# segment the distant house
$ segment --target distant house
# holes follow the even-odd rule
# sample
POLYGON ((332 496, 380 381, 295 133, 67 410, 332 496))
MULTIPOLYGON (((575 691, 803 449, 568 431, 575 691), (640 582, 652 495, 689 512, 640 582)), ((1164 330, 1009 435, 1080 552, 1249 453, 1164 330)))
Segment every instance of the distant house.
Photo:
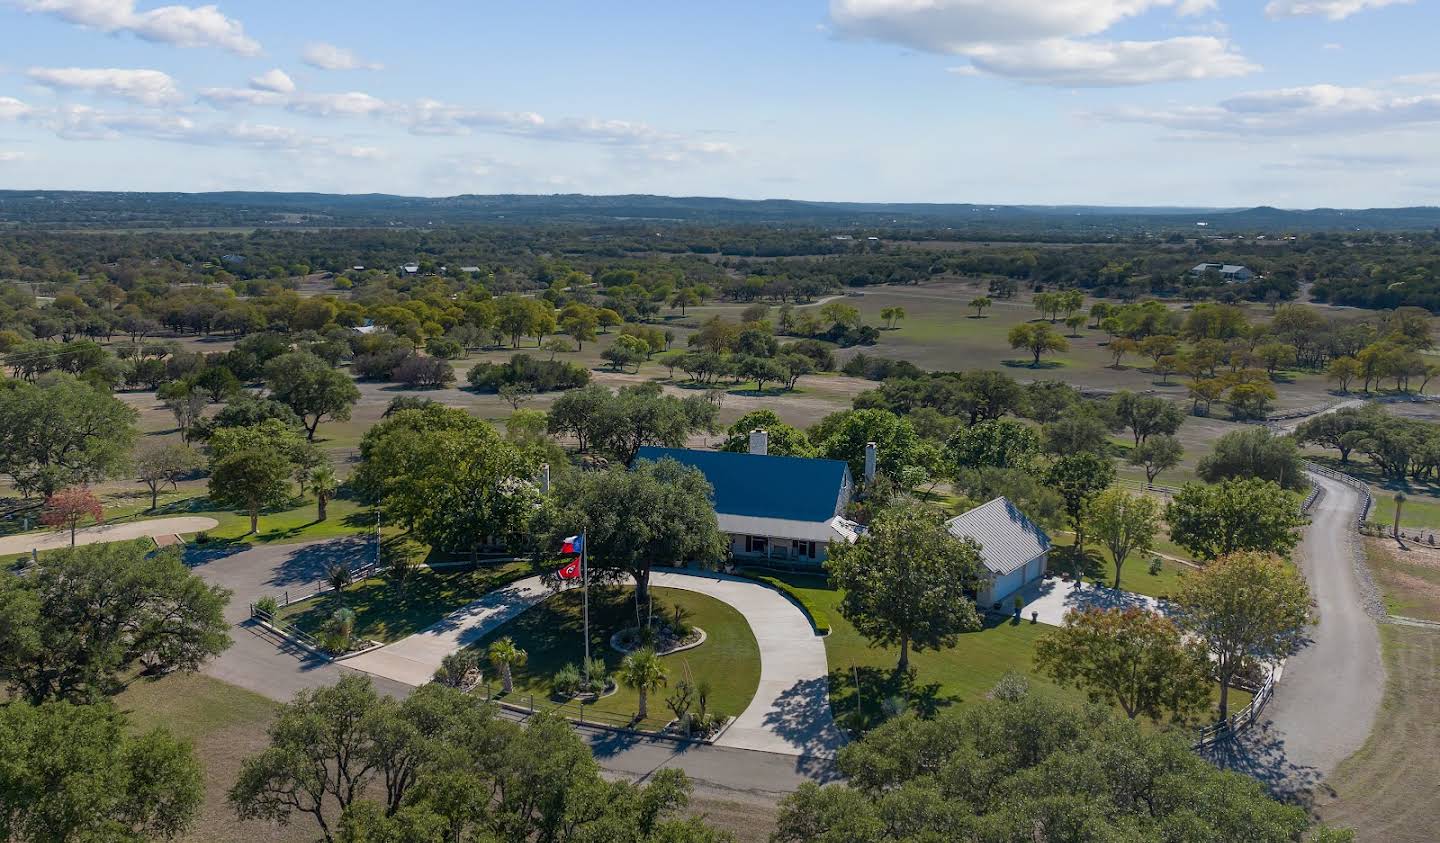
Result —
POLYGON ((474 274, 480 272, 481 268, 478 266, 462 266, 459 271, 470 274, 474 274))
POLYGON ((818 564, 827 557, 829 545, 839 542, 854 543, 864 528, 842 516, 855 489, 848 464, 844 461, 768 455, 768 437, 764 431, 753 431, 750 440, 750 453, 741 453, 646 446, 639 449, 637 459, 656 461, 669 458, 702 471, 713 490, 713 501, 720 530, 729 536, 731 554, 738 559, 779 561, 792 564, 818 564))
POLYGON ((1193 276, 1200 277, 1212 272, 1218 274, 1220 278, 1228 283, 1237 283, 1249 281, 1254 278, 1254 273, 1245 266, 1216 263, 1199 263, 1188 272, 1193 276))
POLYGON ((977 594, 977 604, 982 610, 1005 601, 1024 587, 1043 578, 1047 569, 1047 555, 1051 547, 1050 539, 1043 529, 1031 521, 1007 498, 999 497, 948 520, 946 526, 950 533, 958 538, 972 538, 980 545, 985 580, 977 594))
POLYGON ((401 267, 401 269, 404 274, 411 275, 418 274, 420 270, 419 264, 406 264, 401 267))

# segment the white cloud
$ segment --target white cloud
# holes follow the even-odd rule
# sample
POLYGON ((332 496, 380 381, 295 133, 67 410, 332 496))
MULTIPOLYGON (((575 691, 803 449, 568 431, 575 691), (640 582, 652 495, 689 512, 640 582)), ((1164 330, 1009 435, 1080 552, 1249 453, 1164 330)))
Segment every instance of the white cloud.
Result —
POLYGON ((306 45, 302 52, 302 60, 310 66, 326 70, 382 70, 383 65, 362 60, 352 51, 335 45, 322 42, 314 42, 306 45))
POLYGON ((26 75, 32 81, 53 89, 85 92, 93 94, 123 98, 147 105, 158 106, 178 102, 182 97, 173 77, 161 71, 144 69, 86 68, 30 68, 26 75))
POLYGON ((1272 0, 1265 7, 1265 14, 1272 19, 1289 17, 1322 16, 1332 21, 1338 21, 1365 10, 1400 4, 1408 4, 1414 0, 1272 0))
POLYGON ((1440 87, 1440 72, 1431 72, 1427 73, 1421 73, 1404 75, 1397 77, 1393 80, 1395 84, 1399 85, 1421 87, 1440 87))
POLYGON ((289 75, 277 68, 252 78, 249 83, 251 88, 255 90, 285 94, 293 93, 296 89, 296 85, 289 75))
POLYGON ((1155 41, 1098 42, 1056 39, 1011 46, 979 46, 969 51, 973 67, 982 72, 1037 84, 1089 87, 1134 85, 1165 81, 1222 78, 1244 75, 1259 68, 1219 39, 1206 36, 1191 36, 1155 41))
POLYGON ((200 99, 218 108, 227 108, 238 105, 267 106, 285 105, 288 101, 288 96, 281 93, 250 88, 207 88, 201 90, 199 94, 200 99))
POLYGON ((0 150, 0 163, 5 163, 23 160, 26 156, 23 152, 0 150))
POLYGON ((1324 133, 1341 134, 1413 127, 1440 123, 1440 95, 1409 96, 1381 89, 1317 85, 1253 92, 1230 98, 1212 106, 1189 106, 1155 109, 1133 107, 1097 112, 1094 116, 1111 121, 1150 124, 1201 136, 1290 136, 1324 133))
POLYGON ((295 112, 323 117, 342 116, 360 116, 380 113, 390 108, 385 101, 361 92, 314 94, 298 94, 292 97, 286 107, 295 112))
POLYGON ((830 0, 830 17, 837 31, 850 36, 897 43, 929 52, 962 53, 968 48, 982 44, 1027 42, 1053 38, 1095 35, 1124 20, 1155 8, 1172 7, 1182 14, 1195 14, 1213 7, 1211 0, 1007 0, 1003 3, 992 0, 830 0))
MULTIPOLYGON (((1153 41, 1091 39, 1123 21, 1156 9, 1169 9, 1181 16, 1197 15, 1215 9, 1214 0, 908 0, 831 0, 830 15, 836 31, 845 36, 893 43, 928 52, 969 57, 972 70, 951 72, 988 73, 1031 83, 1064 86, 1110 86, 1239 76, 1259 69, 1223 38, 1211 36, 1179 37, 1153 41)), ((1214 22, 1205 27, 1216 33, 1214 22)))
POLYGON ((245 34, 242 24, 226 16, 214 5, 197 6, 168 5, 141 12, 135 9, 135 0, 20 0, 21 7, 31 12, 48 14, 74 24, 111 33, 127 32, 145 40, 181 47, 217 47, 244 56, 259 55, 261 46, 245 34))
POLYGON ((33 110, 29 105, 15 98, 0 96, 0 119, 16 119, 30 114, 33 110))
POLYGON ((338 145, 332 149, 333 153, 344 157, 359 160, 383 160, 389 156, 383 149, 373 146, 349 145, 338 145))

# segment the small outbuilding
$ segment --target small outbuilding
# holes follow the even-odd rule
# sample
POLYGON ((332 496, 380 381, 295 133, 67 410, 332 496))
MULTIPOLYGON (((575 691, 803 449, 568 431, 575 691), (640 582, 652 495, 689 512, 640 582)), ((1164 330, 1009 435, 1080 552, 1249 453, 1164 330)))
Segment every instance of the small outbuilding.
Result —
POLYGON ((1001 604, 1026 586, 1042 579, 1047 571, 1047 559, 1052 543, 1045 531, 1029 519, 1007 498, 1001 496, 950 519, 945 523, 950 533, 958 538, 971 538, 981 546, 984 580, 977 594, 977 604, 982 610, 1001 604))

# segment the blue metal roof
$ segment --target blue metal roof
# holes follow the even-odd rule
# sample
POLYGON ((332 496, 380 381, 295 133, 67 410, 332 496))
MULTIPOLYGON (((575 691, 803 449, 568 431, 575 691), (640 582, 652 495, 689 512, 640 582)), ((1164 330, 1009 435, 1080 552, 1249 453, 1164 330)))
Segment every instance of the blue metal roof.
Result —
POLYGON ((667 457, 700 470, 714 488, 714 503, 717 513, 799 521, 824 522, 839 514, 841 494, 850 482, 848 465, 845 461, 646 446, 639 449, 637 459, 658 461, 667 457))

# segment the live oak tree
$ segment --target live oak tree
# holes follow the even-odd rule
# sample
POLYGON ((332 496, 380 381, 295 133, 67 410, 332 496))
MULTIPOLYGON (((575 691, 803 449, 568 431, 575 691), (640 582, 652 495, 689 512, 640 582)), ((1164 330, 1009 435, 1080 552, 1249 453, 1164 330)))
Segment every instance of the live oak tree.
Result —
POLYGON ((185 566, 174 551, 151 552, 145 541, 89 545, 44 555, 26 576, 0 577, 0 680, 17 696, 34 703, 57 698, 85 703, 121 690, 125 674, 138 663, 154 671, 196 671, 205 660, 229 647, 228 625, 222 614, 230 592, 207 584, 185 566))
POLYGON ((1166 434, 1151 435, 1146 441, 1132 449, 1128 458, 1130 464, 1143 467, 1147 484, 1153 485, 1159 474, 1178 465, 1184 453, 1182 444, 1176 437, 1166 434))
POLYGON ((474 559, 487 538, 497 538, 508 546, 519 548, 541 496, 537 485, 539 466, 532 454, 502 439, 492 426, 462 410, 437 404, 399 412, 371 428, 361 441, 361 465, 350 482, 368 503, 382 504, 388 522, 402 524, 421 541, 441 551, 467 551, 474 559))
POLYGON ((123 473, 136 433, 135 428, 138 412, 106 392, 67 375, 49 375, 39 383, 10 382, 0 392, 0 472, 9 475, 22 495, 38 492, 47 496, 66 486, 94 482, 123 473))
POLYGON ((151 499, 150 510, 154 511, 158 506, 158 494, 166 485, 174 489, 181 478, 187 474, 197 470, 205 464, 205 459, 194 449, 184 444, 176 444, 149 448, 138 455, 135 460, 138 478, 149 490, 151 499))
POLYGON ((1295 567, 1277 555, 1261 552, 1246 551, 1224 555, 1183 581, 1174 597, 1182 627, 1202 641, 1211 654, 1220 687, 1220 714, 1223 719, 1228 713, 1228 687, 1237 671, 1248 664, 1273 663, 1294 653, 1303 643, 1306 628, 1317 620, 1307 585, 1295 567))
POLYGON ((318 424, 326 417, 340 421, 349 420, 351 407, 360 399, 359 390, 349 376, 310 352, 291 352, 277 357, 268 363, 265 370, 266 384, 273 398, 291 408, 301 419, 309 440, 313 440, 318 424))
POLYGON ((260 447, 250 447, 230 452, 211 461, 208 496, 216 504, 244 511, 250 518, 249 534, 258 533, 258 519, 262 510, 281 506, 289 501, 292 491, 291 479, 293 465, 283 453, 260 447))
POLYGON ((657 461, 638 460, 629 471, 619 467, 603 472, 576 472, 557 482, 551 508, 544 515, 542 553, 554 553, 563 537, 584 531, 591 574, 610 579, 628 577, 634 581, 637 613, 648 606, 651 567, 691 560, 703 563, 717 563, 724 555, 727 539, 719 530, 711 499, 714 492, 701 471, 667 458, 657 461))
POLYGON ((726 432, 727 436, 718 449, 729 452, 746 453, 749 449, 749 432, 759 429, 766 431, 768 440, 767 451, 770 455, 809 457, 814 456, 815 451, 806 433, 781 421, 773 410, 762 409, 749 412, 729 426, 726 432))
MULTIPOLYGON (((1181 736, 1151 730, 1093 707, 1082 709, 1023 692, 943 710, 931 720, 905 713, 840 750, 836 763, 846 782, 824 785, 807 782, 781 802, 773 843, 905 843, 909 841, 1069 841, 1246 840, 1250 843, 1293 843, 1306 833, 1311 823, 1305 807, 1274 801, 1257 780, 1238 772, 1222 771, 1192 751, 1181 736)), ((1349 838, 1322 831, 1310 840, 1335 843, 1349 838)))
POLYGON ((1039 323, 1026 323, 1012 327, 1007 336, 1010 347, 1016 349, 1024 349, 1033 355, 1032 368, 1039 367, 1042 355, 1046 353, 1067 351, 1069 347, 1068 341, 1057 331, 1045 324, 1039 323))
POLYGON ((1299 491, 1309 487, 1294 437, 1276 436, 1263 426, 1248 429, 1227 433, 1216 441, 1212 453, 1202 458, 1197 465, 1196 473, 1201 479, 1211 483, 1230 478, 1258 478, 1274 482, 1289 490, 1299 491))
POLYGON ((427 683, 401 702, 375 693, 368 680, 351 674, 332 687, 302 691, 282 709, 269 730, 270 746, 245 762, 227 798, 240 818, 284 822, 307 816, 325 840, 352 843, 391 843, 395 841, 522 840, 576 841, 623 840, 644 843, 718 843, 722 838, 698 820, 677 818, 689 801, 690 782, 679 770, 661 770, 644 785, 605 781, 590 751, 563 719, 542 713, 521 724, 504 719, 493 705, 440 683, 427 683))
POLYGON ((1114 462, 1108 457, 1086 452, 1079 452, 1061 456, 1052 464, 1047 474, 1051 486, 1062 498, 1067 516, 1076 535, 1075 547, 1080 548, 1084 546, 1085 529, 1090 506, 1095 497, 1112 484, 1115 478, 1114 462))
POLYGON ((1122 567, 1129 553, 1144 554, 1151 551, 1158 531, 1160 507, 1154 498, 1144 495, 1131 495, 1118 488, 1111 488, 1100 493, 1091 504, 1089 518, 1090 532, 1110 551, 1115 569, 1114 588, 1120 588, 1122 567))
POLYGON ((111 841, 174 840, 190 830, 203 802, 204 776, 191 745, 158 728, 142 733, 131 727, 123 713, 107 702, 81 706, 58 700, 37 705, 13 700, 0 708, 0 836, 9 841, 111 841))
POLYGON ((1130 720, 1142 716, 1155 720, 1168 716, 1181 721, 1205 709, 1210 701, 1210 668, 1205 649, 1197 643, 1186 643, 1179 628, 1169 619, 1143 608, 1134 607, 1123 609, 1095 609, 1067 612, 1063 625, 1044 634, 1036 643, 1036 665, 1058 683, 1084 689, 1093 701, 1119 706, 1130 720))
POLYGON ((960 633, 978 630, 982 621, 970 594, 978 590, 981 579, 980 547, 972 540, 958 538, 947 532, 942 515, 918 503, 905 501, 881 511, 864 534, 852 545, 833 545, 825 565, 835 587, 843 593, 839 612, 874 646, 899 646, 898 672, 908 671, 910 651, 954 647, 960 633))
POLYGON ((1167 506, 1165 516, 1173 541, 1206 561, 1242 550, 1288 555, 1299 541, 1298 529, 1305 522, 1299 511, 1298 497, 1274 483, 1256 478, 1226 480, 1214 485, 1186 483, 1167 506))
POLYGON ((1122 390, 1110 399, 1110 411, 1118 424, 1131 430, 1136 448, 1145 443, 1149 436, 1157 434, 1174 435, 1184 422, 1184 415, 1176 404, 1166 399, 1155 396, 1138 395, 1122 390))

